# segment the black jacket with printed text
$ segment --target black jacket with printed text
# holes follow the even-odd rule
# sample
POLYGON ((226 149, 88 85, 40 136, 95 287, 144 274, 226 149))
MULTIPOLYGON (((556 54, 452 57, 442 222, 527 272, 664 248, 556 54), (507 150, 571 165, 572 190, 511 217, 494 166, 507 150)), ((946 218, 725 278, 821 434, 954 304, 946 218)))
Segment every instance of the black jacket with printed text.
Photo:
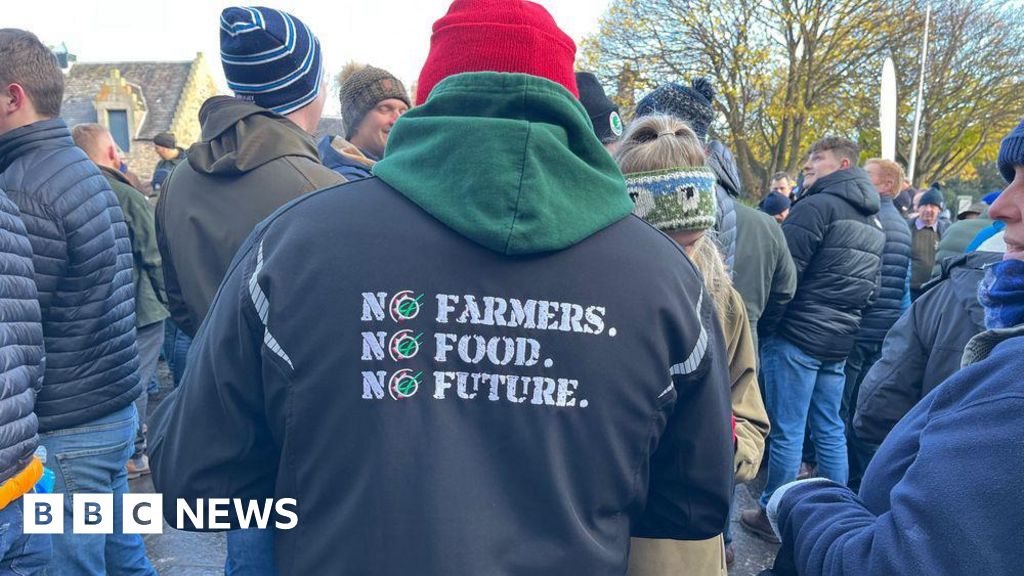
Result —
POLYGON ((275 532, 277 570, 284 575, 624 575, 631 536, 701 540, 722 532, 729 506, 733 460, 728 376, 722 331, 696 269, 673 241, 633 215, 622 176, 593 133, 583 107, 561 86, 526 75, 479 73, 454 76, 435 87, 428 102, 404 115, 390 134, 388 156, 374 167, 378 176, 315 192, 286 205, 258 227, 235 258, 190 353, 189 369, 176 397, 157 414, 152 453, 155 485, 165 498, 165 517, 175 523, 174 498, 296 499, 297 526, 275 532), (474 173, 436 170, 439 162, 482 167, 474 173), (591 202, 583 216, 576 199, 591 202))

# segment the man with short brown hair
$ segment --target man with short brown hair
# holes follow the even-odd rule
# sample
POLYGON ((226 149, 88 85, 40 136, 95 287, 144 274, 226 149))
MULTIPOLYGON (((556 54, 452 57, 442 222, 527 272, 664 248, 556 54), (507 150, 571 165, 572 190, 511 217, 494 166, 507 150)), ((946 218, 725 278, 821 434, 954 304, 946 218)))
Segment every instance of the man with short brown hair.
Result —
POLYGON ((805 428, 809 426, 818 458, 818 469, 823 477, 845 484, 849 473, 844 426, 840 414, 845 377, 844 367, 860 325, 863 310, 871 305, 879 289, 881 258, 885 238, 878 220, 879 198, 866 172, 857 166, 858 146, 848 139, 830 136, 813 143, 804 170, 804 190, 782 226, 797 271, 797 291, 772 335, 763 339, 761 345, 766 404, 772 424, 768 480, 758 509, 742 512, 742 524, 756 534, 777 541, 763 510, 775 489, 796 479, 799 469, 805 428))
POLYGON ((46 358, 43 385, 36 402, 41 444, 46 447, 56 479, 54 493, 64 493, 66 518, 71 516, 73 493, 112 493, 115 504, 112 533, 71 537, 72 522, 64 522, 65 533, 53 537, 54 558, 49 570, 55 574, 154 574, 140 536, 123 534, 119 502, 128 490, 125 465, 132 453, 138 418, 133 402, 142 391, 136 342, 131 243, 117 199, 93 163, 73 143, 66 123, 59 118, 64 77, 52 52, 32 33, 16 29, 1 29, 0 34, 0 186, 21 211, 31 246, 41 314, 46 358))

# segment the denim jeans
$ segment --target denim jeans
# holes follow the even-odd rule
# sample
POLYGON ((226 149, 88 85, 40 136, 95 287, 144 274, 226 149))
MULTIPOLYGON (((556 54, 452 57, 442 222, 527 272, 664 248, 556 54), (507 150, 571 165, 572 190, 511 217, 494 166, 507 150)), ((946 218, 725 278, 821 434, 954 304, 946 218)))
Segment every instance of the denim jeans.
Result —
POLYGON ((157 575, 148 559, 141 535, 122 535, 122 496, 129 491, 125 466, 134 451, 134 442, 138 419, 134 403, 113 413, 77 427, 52 431, 39 436, 48 453, 47 467, 53 470, 56 480, 53 493, 65 493, 65 511, 64 534, 53 536, 53 560, 48 570, 51 575, 99 576, 104 575, 157 575), (113 534, 73 534, 72 497, 73 493, 112 493, 114 506, 113 515, 113 534))
MULTIPOLYGON (((137 329, 137 346, 140 364, 139 375, 141 382, 148 384, 156 371, 159 356, 164 337, 165 330, 162 322, 157 322, 137 329)), ((139 424, 135 440, 133 458, 140 458, 144 453, 146 442, 146 437, 144 426, 146 422, 148 402, 148 390, 144 390, 135 401, 139 424)))
POLYGON ((52 554, 51 536, 46 534, 23 534, 23 498, 17 498, 0 511, 0 576, 24 576, 41 574, 50 562, 52 554))
POLYGON ((163 355, 172 373, 173 377, 174 387, 178 386, 184 373, 187 361, 188 352, 192 342, 192 338, 178 328, 176 324, 169 317, 164 321, 165 331, 165 336, 163 346, 163 355))
POLYGON ((845 379, 844 370, 845 361, 825 362, 807 354, 784 337, 774 336, 762 344, 762 364, 765 375, 766 391, 766 407, 771 423, 768 480, 760 501, 762 508, 766 506, 773 492, 782 485, 795 480, 799 470, 806 425, 810 428, 817 457, 819 475, 844 485, 847 481, 848 465, 844 427, 840 414, 845 379))
POLYGON ((227 531, 227 555, 225 567, 225 576, 274 576, 276 572, 274 561, 274 529, 240 529, 227 531))

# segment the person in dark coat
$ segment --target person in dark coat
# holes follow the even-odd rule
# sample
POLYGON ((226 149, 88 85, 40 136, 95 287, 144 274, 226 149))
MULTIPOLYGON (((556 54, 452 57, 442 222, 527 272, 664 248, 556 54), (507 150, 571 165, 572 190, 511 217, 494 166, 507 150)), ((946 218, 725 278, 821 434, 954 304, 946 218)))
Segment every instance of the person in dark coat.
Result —
MULTIPOLYGON (((42 444, 46 447, 56 477, 54 492, 65 494, 65 518, 71 518, 74 493, 112 493, 116 502, 128 491, 125 466, 133 451, 138 417, 133 401, 143 392, 136 344, 132 249, 122 209, 101 172, 73 142, 68 127, 59 117, 64 77, 52 52, 31 33, 13 28, 0 30, 0 135, 0 186, 18 207, 31 245, 46 353, 44 382, 35 404, 42 444)), ((114 517, 113 534, 87 538, 72 535, 72 522, 64 522, 65 533, 54 537, 53 573, 86 574, 122 573, 156 574, 146 557, 141 535, 122 535, 121 517, 114 517)))
POLYGON ((155 168, 150 184, 154 193, 159 194, 166 179, 175 168, 187 158, 184 150, 178 146, 175 135, 170 132, 163 132, 154 136, 153 143, 155 152, 161 158, 155 168))
POLYGON ((771 338, 762 339, 761 348, 767 409, 772 423, 768 480, 757 509, 742 512, 742 524, 757 535, 775 540, 763 509, 776 488, 795 479, 799 471, 805 426, 809 426, 821 475, 843 484, 847 481, 848 465, 844 425, 839 415, 844 385, 844 366, 858 333, 863 310, 872 305, 880 290, 881 255, 886 239, 877 216, 880 200, 866 172, 855 165, 859 152, 855 143, 844 138, 827 137, 813 144, 804 171, 805 190, 782 226, 797 272, 797 291, 771 338))
POLYGON ((167 501, 213 494, 247 500, 294 497, 299 504, 299 529, 273 531, 281 576, 327 573, 343 575, 625 574, 630 538, 706 539, 720 533, 727 517, 733 467, 728 373, 722 329, 699 275, 677 244, 635 216, 622 174, 596 137, 576 94, 573 42, 538 3, 456 0, 432 29, 431 48, 417 84, 422 103, 396 123, 374 177, 324 189, 295 200, 260 225, 238 253, 195 344, 188 374, 157 428, 153 457, 155 485, 167 501), (501 31, 506 42, 493 44, 501 54, 467 51, 501 31), (459 170, 437 170, 441 158, 459 170))
POLYGON ((921 400, 892 430, 867 470, 859 493, 827 480, 804 481, 779 488, 769 504, 769 513, 783 543, 773 570, 779 576, 842 576, 852 574, 882 574, 894 576, 982 574, 996 576, 1019 575, 1024 556, 1018 512, 1024 505, 1024 461, 1019 457, 1024 435, 1019 416, 1024 410, 1024 126, 1023 122, 1002 142, 998 164, 1009 185, 989 211, 992 217, 1006 223, 1007 252, 1002 261, 988 268, 976 293, 985 310, 985 331, 971 338, 962 354, 962 369, 921 400))
POLYGON ((910 283, 910 292, 912 301, 923 293, 923 286, 930 280, 934 266, 938 263, 937 258, 940 242, 951 224, 949 220, 941 217, 945 203, 943 195, 937 185, 934 186, 920 195, 917 215, 909 221, 912 239, 912 263, 910 283))
POLYGON ((739 197, 742 188, 738 169, 731 153, 721 141, 709 141, 709 130, 714 118, 713 102, 715 97, 715 89, 708 78, 695 78, 689 87, 674 83, 668 83, 659 87, 643 98, 637 105, 635 114, 637 118, 650 114, 668 114, 682 119, 688 123, 705 146, 708 165, 717 174, 716 194, 717 208, 716 225, 717 239, 722 249, 727 267, 735 277, 736 231, 735 198, 739 197))
POLYGON ((966 344, 972 337, 984 330, 984 311, 976 296, 978 283, 984 278, 985 268, 1000 261, 1003 253, 974 252, 945 260, 939 277, 925 287, 925 292, 892 327, 885 339, 881 357, 865 376, 860 388, 853 424, 857 438, 875 446, 881 443, 900 419, 935 388, 960 368, 959 359, 966 344))
POLYGON ((882 354, 883 342, 889 330, 902 314, 907 293, 907 283, 911 258, 911 236, 905 220, 900 214, 894 203, 902 173, 900 166, 891 160, 871 159, 865 163, 865 169, 879 195, 880 205, 878 216, 885 234, 885 242, 882 254, 881 283, 879 294, 873 305, 864 311, 862 321, 845 368, 845 382, 841 414, 846 427, 848 455, 850 464, 849 485, 856 490, 873 450, 858 439, 851 424, 856 413, 857 399, 862 380, 882 354))
MULTIPOLYGON (((190 147, 186 161, 169 176, 157 206, 157 236, 162 256, 170 312, 176 325, 188 336, 194 336, 205 318, 235 254, 257 224, 286 203, 317 189, 346 181, 340 175, 322 165, 312 135, 320 120, 326 96, 319 40, 301 20, 285 12, 268 8, 229 7, 222 11, 220 21, 221 60, 229 87, 237 97, 213 96, 200 107, 201 140, 190 147), (252 63, 254 56, 273 48, 281 57, 252 63), (282 85, 277 80, 285 75, 295 81, 282 85)), ((265 573, 273 568, 271 533, 254 529, 228 532, 226 573, 265 573)))
POLYGON ((43 333, 37 291, 33 275, 32 248, 16 205, 0 189, 0 316, 0 381, 4 382, 0 394, 0 524, 6 526, 0 546, 0 571, 13 574, 12 565, 16 561, 20 574, 38 574, 49 562, 52 555, 50 534, 25 534, 23 530, 23 495, 30 492, 43 473, 43 463, 35 455, 39 442, 37 417, 34 411, 36 397, 43 384, 43 333))
MULTIPOLYGON (((124 214, 133 251, 133 283, 135 290, 136 341, 140 360, 140 381, 147 385, 156 373, 158 361, 164 338, 164 321, 169 315, 163 303, 166 301, 161 260, 156 238, 154 208, 147 198, 130 184, 125 175, 119 170, 120 160, 117 147, 108 129, 98 124, 79 124, 72 129, 72 136, 74 141, 98 167, 114 193, 124 214)), ((148 403, 148 392, 142 392, 135 402, 140 421, 135 443, 135 451, 127 466, 129 480, 149 473, 148 459, 145 454, 146 422, 148 403)))

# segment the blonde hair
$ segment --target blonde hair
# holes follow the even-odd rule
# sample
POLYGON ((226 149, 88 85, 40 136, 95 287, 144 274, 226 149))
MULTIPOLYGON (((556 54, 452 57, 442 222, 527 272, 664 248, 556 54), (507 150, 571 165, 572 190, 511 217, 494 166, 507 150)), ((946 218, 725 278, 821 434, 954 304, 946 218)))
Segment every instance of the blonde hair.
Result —
MULTIPOLYGON (((689 125, 684 121, 668 115, 652 115, 637 119, 628 128, 614 157, 622 172, 626 174, 664 170, 674 168, 692 168, 706 165, 706 157, 703 146, 689 125)), ((707 229, 695 244, 689 257, 702 274, 705 286, 714 301, 723 322, 731 302, 732 282, 716 240, 717 236, 715 229, 707 229)))
POLYGON ((91 159, 96 157, 103 152, 100 148, 100 141, 103 136, 109 134, 109 130, 100 124, 95 123, 77 124, 72 128, 71 133, 74 144, 85 152, 91 159))
POLYGON ((715 303, 721 321, 725 323, 725 317, 731 305, 732 280, 724 261, 717 242, 714 229, 709 229, 694 245, 692 251, 688 253, 691 260, 702 274, 705 286, 715 303))
POLYGON ((871 158, 865 162, 865 167, 870 164, 874 164, 878 166, 882 177, 891 181, 892 185, 892 191, 890 195, 895 195, 900 192, 900 188, 904 179, 903 168, 897 163, 890 160, 879 158, 871 158))
POLYGON ((706 157, 703 146, 690 126, 683 120, 667 115, 650 115, 634 120, 627 129, 614 156, 616 162, 623 173, 628 174, 680 168, 698 167, 706 165, 706 157))

